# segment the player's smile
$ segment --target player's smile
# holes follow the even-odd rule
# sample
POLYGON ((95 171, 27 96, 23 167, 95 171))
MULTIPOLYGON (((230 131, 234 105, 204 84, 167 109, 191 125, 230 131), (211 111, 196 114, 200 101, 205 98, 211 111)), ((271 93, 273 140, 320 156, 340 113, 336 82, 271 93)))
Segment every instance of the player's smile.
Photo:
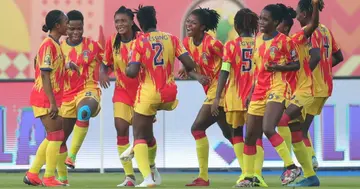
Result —
POLYGON ((196 16, 192 15, 190 15, 186 21, 185 28, 186 26, 187 36, 189 37, 193 37, 197 32, 197 30, 200 30, 200 25, 196 16))

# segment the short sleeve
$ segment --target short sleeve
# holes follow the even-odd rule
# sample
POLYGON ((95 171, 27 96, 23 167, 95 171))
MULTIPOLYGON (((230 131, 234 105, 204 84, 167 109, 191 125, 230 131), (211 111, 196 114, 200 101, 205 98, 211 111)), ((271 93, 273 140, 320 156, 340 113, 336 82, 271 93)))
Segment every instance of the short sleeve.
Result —
POLYGON ((187 38, 184 38, 183 43, 184 46, 187 51, 191 51, 189 49, 189 37, 185 37, 187 38))
POLYGON ((177 58, 180 57, 180 56, 188 53, 187 51, 180 41, 176 36, 172 36, 174 46, 175 50, 175 55, 177 58))
POLYGON ((52 71, 54 67, 55 59, 54 57, 56 57, 56 52, 52 52, 54 51, 51 49, 56 49, 54 46, 53 48, 49 45, 43 45, 40 49, 38 53, 37 58, 40 70, 45 71, 52 71))
POLYGON ((336 41, 331 31, 330 30, 330 34, 332 39, 331 38, 332 42, 332 53, 335 53, 340 50, 340 47, 336 41))
POLYGON ((113 65, 114 61, 113 56, 113 49, 112 38, 110 37, 106 42, 105 46, 104 57, 104 61, 103 61, 105 65, 109 66, 113 65))
POLYGON ((141 64, 141 55, 143 51, 143 46, 144 46, 143 42, 143 38, 141 37, 140 37, 136 39, 131 49, 129 57, 131 57, 129 63, 130 64, 141 64))
POLYGON ((311 45, 313 49, 316 48, 320 48, 320 44, 321 36, 319 31, 318 30, 314 30, 316 31, 312 34, 311 39, 311 45))
POLYGON ((307 43, 308 41, 305 35, 304 30, 300 30, 300 31, 294 34, 291 38, 293 42, 294 43, 298 45, 303 45, 307 43))
POLYGON ((298 54, 296 50, 296 48, 294 42, 289 38, 287 38, 286 43, 285 54, 286 52, 286 58, 288 61, 289 62, 294 62, 299 61, 298 54))
POLYGON ((216 54, 217 56, 222 57, 223 55, 223 44, 218 40, 212 40, 210 44, 210 48, 209 46, 210 51, 212 54, 216 54))
POLYGON ((227 42, 224 47, 223 51, 223 55, 222 58, 223 62, 226 62, 231 63, 233 59, 233 52, 235 47, 231 42, 227 42))

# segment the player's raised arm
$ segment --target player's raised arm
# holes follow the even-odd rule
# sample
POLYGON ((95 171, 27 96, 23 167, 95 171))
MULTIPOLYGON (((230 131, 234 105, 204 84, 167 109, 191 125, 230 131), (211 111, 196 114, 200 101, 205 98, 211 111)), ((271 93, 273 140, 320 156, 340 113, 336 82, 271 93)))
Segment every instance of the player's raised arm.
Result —
POLYGON ((330 33, 332 40, 332 67, 333 67, 337 65, 343 61, 343 59, 344 61, 343 54, 334 37, 331 31, 330 33))
POLYGON ((324 4, 323 0, 312 0, 312 14, 310 22, 306 26, 304 29, 304 34, 306 37, 307 38, 311 37, 312 34, 316 29, 319 25, 319 12, 324 8, 324 4))

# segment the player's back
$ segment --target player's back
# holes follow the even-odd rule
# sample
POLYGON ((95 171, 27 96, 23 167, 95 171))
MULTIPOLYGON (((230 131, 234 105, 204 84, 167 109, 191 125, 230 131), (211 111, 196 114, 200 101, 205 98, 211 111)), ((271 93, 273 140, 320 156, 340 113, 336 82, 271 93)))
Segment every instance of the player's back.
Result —
POLYGON ((175 58, 187 52, 180 43, 178 38, 168 33, 157 31, 141 34, 136 40, 132 53, 131 63, 136 62, 141 63, 143 69, 142 70, 139 77, 140 83, 137 97, 142 97, 148 101, 164 102, 169 101, 173 101, 175 97, 176 99, 177 89, 174 78, 174 66, 175 58))

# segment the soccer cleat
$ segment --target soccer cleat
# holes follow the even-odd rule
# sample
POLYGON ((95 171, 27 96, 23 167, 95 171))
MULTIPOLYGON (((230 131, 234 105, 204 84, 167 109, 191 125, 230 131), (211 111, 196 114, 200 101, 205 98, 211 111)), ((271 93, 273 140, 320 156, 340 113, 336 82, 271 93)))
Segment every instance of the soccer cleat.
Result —
POLYGON ((120 160, 125 161, 131 161, 134 157, 134 155, 133 146, 129 146, 120 156, 120 160))
POLYGON ((315 172, 318 170, 319 166, 319 164, 317 160, 316 156, 312 156, 312 160, 313 168, 315 172))
POLYGON ((285 171, 284 176, 284 178, 280 181, 282 181, 282 185, 287 185, 291 183, 297 179, 295 178, 298 178, 301 174, 301 169, 297 167, 298 168, 293 169, 289 169, 285 171))
POLYGON ((314 176, 310 176, 312 177, 305 178, 302 180, 294 184, 290 184, 286 186, 293 187, 309 187, 320 186, 320 182, 317 176, 316 175, 314 176))
POLYGON ((41 186, 43 185, 42 181, 39 177, 38 174, 30 173, 31 172, 26 172, 26 173, 23 179, 23 182, 28 185, 37 186, 41 186))
POLYGON ((156 184, 156 185, 160 185, 162 183, 162 179, 160 174, 155 165, 153 166, 151 166, 151 172, 153 176, 154 180, 156 184))
POLYGON ((198 178, 196 179, 191 183, 184 185, 189 187, 194 186, 209 186, 210 184, 209 180, 207 181, 205 181, 205 180, 201 178, 198 178))
POLYGON ((57 180, 65 184, 65 186, 70 186, 69 182, 66 177, 63 177, 63 179, 60 177, 58 177, 57 180))
POLYGON ((116 186, 119 187, 135 187, 136 181, 130 177, 126 176, 124 181, 122 181, 124 182, 116 186))
POLYGON ((253 181, 252 183, 251 179, 244 179, 242 180, 234 186, 234 188, 249 187, 253 187, 253 181))
POLYGON ((253 176, 255 176, 253 180, 253 185, 256 187, 268 187, 268 186, 265 181, 263 177, 256 174, 253 176))
POLYGON ((71 157, 67 157, 65 161, 65 164, 68 168, 75 169, 75 163, 71 157))
POLYGON ((236 182, 236 184, 240 183, 241 181, 245 179, 244 173, 243 175, 242 173, 239 177, 239 178, 236 182))
POLYGON ((44 177, 43 180, 43 185, 47 187, 52 187, 61 186, 65 186, 67 185, 55 179, 55 176, 51 176, 53 177, 44 177))
POLYGON ((147 176, 141 184, 134 186, 136 187, 145 188, 149 188, 156 187, 156 183, 154 182, 152 174, 148 175, 150 176, 147 176))

